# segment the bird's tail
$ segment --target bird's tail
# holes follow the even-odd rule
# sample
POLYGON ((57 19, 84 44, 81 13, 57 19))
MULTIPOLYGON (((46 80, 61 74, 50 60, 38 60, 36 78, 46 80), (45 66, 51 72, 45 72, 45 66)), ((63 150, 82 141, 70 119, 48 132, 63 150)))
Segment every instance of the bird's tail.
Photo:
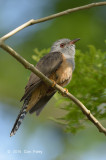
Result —
POLYGON ((22 122, 27 112, 26 109, 27 109, 27 105, 26 102, 25 102, 16 120, 14 125, 10 134, 10 137, 14 135, 15 135, 15 134, 22 122))

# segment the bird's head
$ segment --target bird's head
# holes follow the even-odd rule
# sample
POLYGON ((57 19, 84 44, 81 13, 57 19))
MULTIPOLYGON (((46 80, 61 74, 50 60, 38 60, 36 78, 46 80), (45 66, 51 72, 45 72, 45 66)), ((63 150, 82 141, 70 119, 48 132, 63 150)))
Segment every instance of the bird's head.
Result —
POLYGON ((68 55, 70 57, 74 57, 75 53, 75 43, 79 40, 81 39, 78 38, 73 40, 67 39, 61 39, 55 42, 54 43, 51 48, 51 52, 62 52, 60 53, 64 54, 64 57, 65 55, 68 59, 68 55))

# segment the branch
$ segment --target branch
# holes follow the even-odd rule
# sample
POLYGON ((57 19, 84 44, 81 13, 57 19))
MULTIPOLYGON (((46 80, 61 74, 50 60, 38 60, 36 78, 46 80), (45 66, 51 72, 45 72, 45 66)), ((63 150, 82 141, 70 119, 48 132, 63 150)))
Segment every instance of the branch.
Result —
POLYGON ((37 23, 39 23, 53 19, 67 14, 81 10, 88 9, 94 7, 106 5, 106 1, 103 2, 93 3, 86 5, 70 9, 60 12, 56 14, 51 15, 43 18, 39 19, 36 20, 32 19, 20 26, 15 29, 2 37, 3 42, 4 41, 18 32, 23 29, 31 25, 33 25, 37 23))
MULTIPOLYGON (((4 50, 6 51, 11 55, 18 61, 27 69, 31 71, 44 81, 46 83, 51 86, 53 85, 53 82, 49 79, 31 64, 22 57, 15 51, 10 47, 8 45, 4 44, 4 41, 18 32, 23 29, 31 25, 42 22, 53 19, 57 17, 59 17, 69 13, 76 12, 76 11, 90 8, 97 6, 99 6, 106 5, 106 1, 104 2, 92 3, 84 6, 76 7, 78 8, 69 9, 65 11, 55 14, 51 15, 47 17, 42 18, 37 20, 33 20, 33 19, 18 27, 4 36, 0 38, 0 47, 4 50)), ((57 84, 56 84, 54 88, 59 91, 59 92, 63 94, 63 92, 66 96, 67 97, 73 101, 77 106, 79 106, 83 113, 87 116, 90 121, 94 123, 94 124, 98 129, 98 130, 106 135, 106 130, 100 123, 90 112, 80 101, 71 94, 70 93, 66 93, 62 87, 57 84)))
MULTIPOLYGON (((3 49, 9 53, 11 55, 17 60, 27 69, 31 71, 44 81, 46 83, 50 85, 51 87, 53 84, 53 82, 42 73, 36 68, 22 57, 15 51, 10 47, 9 46, 2 43, 1 45, 0 45, 2 49, 3 49)), ((60 92, 61 93, 66 95, 66 97, 67 97, 73 101, 77 106, 79 106, 83 113, 87 116, 90 121, 94 123, 94 124, 98 129, 98 130, 106 135, 106 130, 96 118, 91 114, 90 110, 89 110, 76 98, 71 94, 68 92, 67 94, 64 90, 64 88, 63 88, 57 84, 56 84, 54 88, 60 92)))

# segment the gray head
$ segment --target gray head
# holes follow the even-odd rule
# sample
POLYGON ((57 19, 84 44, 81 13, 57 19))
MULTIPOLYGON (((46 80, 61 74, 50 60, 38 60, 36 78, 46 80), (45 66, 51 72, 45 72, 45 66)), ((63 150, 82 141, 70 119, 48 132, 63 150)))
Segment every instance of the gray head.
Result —
POLYGON ((72 40, 68 39, 61 39, 57 41, 53 44, 51 48, 51 52, 61 52, 61 53, 65 55, 63 56, 66 56, 68 58, 73 58, 75 54, 75 42, 76 42, 81 39, 78 39, 80 38, 72 40))

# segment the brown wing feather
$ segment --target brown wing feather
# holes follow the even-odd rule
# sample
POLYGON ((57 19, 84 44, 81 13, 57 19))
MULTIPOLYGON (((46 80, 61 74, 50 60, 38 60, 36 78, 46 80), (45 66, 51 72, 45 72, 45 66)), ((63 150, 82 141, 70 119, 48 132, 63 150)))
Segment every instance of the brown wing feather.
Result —
MULTIPOLYGON (((58 68, 62 62, 63 60, 62 54, 59 52, 54 52, 50 53, 46 55, 42 58, 41 58, 39 62, 37 63, 36 68, 40 71, 45 75, 48 77, 48 75, 49 77, 51 73, 58 69, 58 68)), ((42 81, 40 78, 33 73, 31 73, 28 83, 25 88, 25 93, 23 97, 22 96, 21 101, 25 99, 32 93, 35 88, 39 86, 42 81)))

